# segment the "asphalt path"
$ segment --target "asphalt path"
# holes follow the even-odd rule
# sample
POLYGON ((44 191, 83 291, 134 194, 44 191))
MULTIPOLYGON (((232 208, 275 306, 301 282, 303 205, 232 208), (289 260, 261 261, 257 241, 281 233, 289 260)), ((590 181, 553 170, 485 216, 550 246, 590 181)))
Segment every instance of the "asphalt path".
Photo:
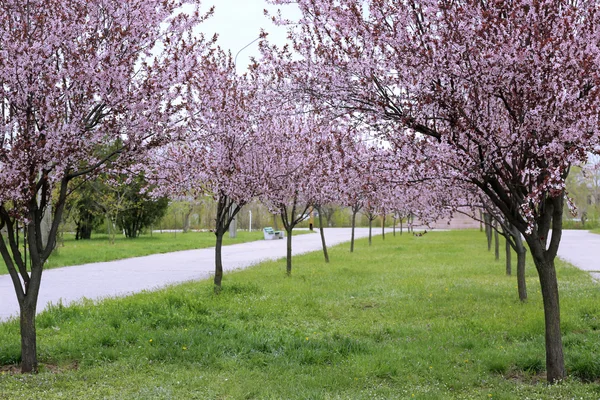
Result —
MULTIPOLYGON (((85 299, 99 300, 103 298, 128 295, 146 290, 154 290, 170 285, 187 281, 209 278, 214 272, 214 247, 204 249, 190 250, 132 258, 108 262, 102 262, 69 267, 58 268, 44 271, 38 303, 38 313, 51 304, 61 303, 65 305, 85 299)), ((266 240, 223 246, 223 257, 224 271, 230 271, 249 267, 263 261, 280 259, 286 256, 286 240, 266 240)), ((12 282, 8 275, 0 275, 0 322, 18 315, 19 310, 12 282)), ((314 233, 293 236, 293 255, 321 250, 320 234, 314 233)), ((331 246, 351 240, 351 228, 325 228, 326 244, 331 246)), ((356 228, 355 238, 368 237, 368 228, 356 228)), ((375 228, 372 234, 378 234, 380 230, 375 228)))
POLYGON ((600 280, 600 235, 581 230, 563 230, 558 255, 562 259, 572 264, 578 268, 590 273, 595 280, 600 280))
MULTIPOLYGON (((132 258, 116 261, 87 264, 44 271, 38 304, 38 313, 51 304, 56 304, 60 302, 65 305, 85 299, 99 300, 103 298, 128 295, 146 290, 154 290, 170 285, 187 281, 205 279, 209 278, 214 271, 214 248, 183 251, 132 258)), ((600 282, 600 235, 580 230, 564 230, 558 254, 560 258, 589 273, 600 282)), ((276 260, 286 256, 286 240, 257 241, 223 247, 224 270, 229 271, 245 268, 267 260, 276 260)), ((9 275, 0 275, 0 322, 18 315, 18 305, 9 275)), ((316 234, 293 236, 293 255, 321 250, 320 235, 316 234)), ((350 241, 350 228, 327 228, 326 238, 328 246, 350 241)), ((356 228, 356 238, 368 237, 368 228, 356 228)), ((380 229, 374 229, 372 234, 378 234, 380 229)))

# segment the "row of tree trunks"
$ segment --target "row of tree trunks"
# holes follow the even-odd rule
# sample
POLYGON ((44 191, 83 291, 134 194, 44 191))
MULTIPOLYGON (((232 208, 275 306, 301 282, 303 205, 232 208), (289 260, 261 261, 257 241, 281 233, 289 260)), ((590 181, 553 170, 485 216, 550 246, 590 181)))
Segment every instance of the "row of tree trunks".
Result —
MULTIPOLYGON (((527 300, 527 295, 525 271, 526 255, 526 249, 524 245, 521 233, 511 224, 504 222, 501 227, 502 231, 502 235, 505 239, 506 267, 506 276, 512 276, 512 268, 511 249, 514 250, 517 256, 517 283, 519 300, 523 302, 527 300)), ((489 213, 483 213, 483 222, 489 250, 491 249, 491 238, 494 237, 495 247, 495 259, 499 260, 499 232, 497 224, 489 213)))

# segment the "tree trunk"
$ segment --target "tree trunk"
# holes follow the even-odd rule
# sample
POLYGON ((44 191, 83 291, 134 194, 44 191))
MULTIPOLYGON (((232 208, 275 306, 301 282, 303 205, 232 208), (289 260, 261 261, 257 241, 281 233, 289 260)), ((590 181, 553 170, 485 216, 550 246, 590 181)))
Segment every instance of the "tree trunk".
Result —
POLYGON ((527 294, 525 273, 526 251, 525 247, 521 245, 521 251, 517 251, 517 279, 518 287, 519 299, 523 302, 527 300, 527 294))
POLYGON ((547 380, 552 383, 565 378, 564 359, 560 323, 560 315, 558 287, 556 273, 554 264, 554 260, 536 260, 536 268, 538 271, 543 298, 545 325, 546 358, 547 380))
POLYGON ((320 208, 317 208, 317 211, 319 214, 320 233, 325 262, 329 264, 329 258, 325 239, 324 232, 323 222, 322 213, 320 208))
POLYGON ((336 210, 328 212, 327 212, 325 216, 326 216, 326 220, 328 228, 333 226, 333 218, 335 211, 336 210))
POLYGON ((485 213, 484 214, 485 228, 485 232, 487 240, 488 251, 491 251, 492 238, 491 225, 491 219, 489 214, 485 213))
POLYGON ((287 241, 286 262, 286 274, 291 277, 292 267, 292 233, 293 227, 289 227, 291 228, 286 229, 287 235, 287 241))
MULTIPOLYGON (((560 241, 561 221, 555 220, 562 210, 546 212, 553 215, 553 229, 550 247, 546 251, 546 237, 548 230, 541 223, 537 223, 541 233, 537 232, 524 236, 529 246, 539 278, 543 301, 545 324, 545 338, 546 360, 547 379, 549 383, 554 383, 565 378, 564 359, 560 323, 559 292, 554 260, 555 260, 557 246, 560 241)), ((552 199, 545 204, 547 208, 552 208, 553 204, 550 201, 558 202, 561 207, 560 200, 552 199)))
MULTIPOLYGON (((509 239, 507 237, 505 240, 505 244, 506 264, 506 274, 507 276, 511 276, 512 272, 512 266, 511 251, 512 251, 509 239)), ((509 235, 509 232, 505 230, 504 233, 505 235, 509 235)))
POLYGON ((81 217, 76 223, 76 235, 75 240, 82 240, 91 239, 91 236, 93 228, 93 217, 89 214, 81 217))
POLYGON ((400 235, 403 235, 403 220, 404 219, 400 218, 400 235))
POLYGON ((373 219, 369 218, 369 234, 368 238, 369 246, 373 245, 372 244, 372 223, 373 219))
POLYGON ((355 229, 356 217, 358 211, 357 211, 353 209, 352 220, 351 237, 350 252, 353 252, 354 250, 355 229))
POLYGON ((215 253, 215 264, 214 287, 216 294, 220 293, 222 284, 223 271, 222 254, 222 244, 225 233, 227 233, 232 223, 244 204, 236 204, 225 194, 221 193, 217 201, 217 206, 214 231, 216 236, 215 253))
MULTIPOLYGON (((519 299, 523 302, 527 300, 527 295, 525 273, 526 249, 523 243, 522 237, 520 232, 513 225, 509 225, 508 231, 505 231, 505 233, 510 235, 513 240, 512 245, 517 255, 517 279, 519 299)), ((506 273, 509 274, 508 268, 506 273)))
POLYGON ((479 210, 479 214, 480 220, 479 219, 480 232, 483 232, 483 224, 482 220, 483 218, 483 214, 481 210, 479 210))
POLYGON ((80 232, 80 239, 89 240, 91 239, 92 229, 92 225, 91 223, 83 226, 80 232))
POLYGON ((222 255, 222 245, 224 233, 220 228, 215 231, 216 238, 215 253, 215 268, 214 283, 215 287, 214 288, 216 294, 220 293, 222 285, 223 272, 222 255))
MULTIPOLYGON (((0 238, 0 251, 5 262, 13 267, 8 269, 15 287, 20 311, 21 356, 21 369, 22 373, 37 373, 38 368, 37 353, 36 318, 36 314, 37 304, 43 269, 41 261, 45 255, 41 255, 38 247, 34 247, 30 254, 31 260, 31 273, 26 275, 22 273, 19 278, 15 266, 15 262, 20 270, 24 267, 23 260, 19 257, 13 259, 10 256, 7 248, 4 244, 4 238, 0 238), (22 286, 22 280, 24 276, 28 280, 22 286)), ((30 243, 35 243, 35 231, 28 226, 28 239, 30 243)), ((56 233, 54 229, 49 237, 52 240, 48 243, 53 247, 56 233)), ((10 237, 11 246, 14 243, 10 237)), ((12 230, 12 225, 7 229, 12 230)))
POLYGON ((38 369, 37 352, 37 341, 35 321, 36 315, 37 294, 27 293, 24 301, 20 302, 20 323, 21 345, 21 369, 22 373, 37 373, 38 369))
POLYGON ((496 261, 499 260, 499 236, 497 222, 495 222, 493 232, 494 230, 494 237, 495 255, 495 259, 496 261))
POLYGON ((187 233, 189 231, 190 227, 190 218, 193 210, 190 206, 189 209, 184 213, 183 218, 183 233, 187 233))
POLYGON ((385 240, 385 214, 382 218, 382 240, 385 240))
POLYGON ((515 243, 515 250, 517 254, 517 278, 519 298, 522 302, 526 301, 527 299, 526 278, 525 275, 526 251, 527 251, 523 243, 522 238, 520 232, 516 228, 512 227, 513 236, 515 243))

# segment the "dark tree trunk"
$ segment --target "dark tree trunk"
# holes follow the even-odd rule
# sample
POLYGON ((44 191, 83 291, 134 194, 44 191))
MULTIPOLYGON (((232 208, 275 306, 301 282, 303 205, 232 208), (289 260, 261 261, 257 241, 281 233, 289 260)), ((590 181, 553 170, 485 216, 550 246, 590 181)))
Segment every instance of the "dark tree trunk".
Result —
POLYGON ((483 218, 483 214, 481 210, 479 212, 480 221, 479 219, 480 232, 483 232, 483 224, 482 220, 483 218))
POLYGON ((333 218, 335 211, 335 209, 329 209, 325 214, 327 225, 328 227, 332 227, 333 225, 333 218))
POLYGON ((22 373, 37 373, 38 369, 37 350, 36 317, 37 293, 33 293, 28 290, 28 292, 24 300, 20 302, 20 323, 21 345, 21 369, 22 373))
POLYGON ((557 278, 554 263, 554 259, 547 259, 547 257, 540 257, 532 250, 534 262, 539 276, 543 300, 545 324, 546 361, 547 377, 548 381, 553 383, 562 379, 565 377, 564 359, 561 333, 560 322, 560 315, 559 298, 557 278))
POLYGON ((506 237, 505 242, 506 267, 506 274, 507 276, 511 276, 512 272, 512 250, 511 245, 509 239, 505 236, 509 236, 509 232, 503 229, 505 237, 506 237))
POLYGON ((77 220, 76 229, 76 235, 75 239, 78 240, 87 240, 91 239, 91 236, 93 228, 93 220, 90 219, 89 221, 83 218, 81 218, 78 222, 77 220))
POLYGON ((20 252, 17 239, 18 233, 16 221, 2 204, 0 204, 0 218, 1 224, 4 229, 0 234, 0 253, 7 267, 16 295, 20 310, 21 358, 21 369, 23 373, 37 372, 38 365, 37 354, 36 319, 37 302, 41 283, 44 262, 47 260, 55 246, 58 228, 64 209, 64 203, 67 193, 68 178, 64 178, 61 182, 55 209, 54 217, 45 244, 41 234, 41 225, 47 205, 49 185, 43 176, 39 184, 41 188, 40 203, 35 195, 27 204, 28 210, 28 220, 25 237, 28 245, 30 264, 30 273, 27 269, 26 264, 27 255, 20 252))
POLYGON ((526 278, 525 275, 526 253, 526 247, 524 246, 521 234, 516 228, 512 227, 513 236, 515 243, 515 250, 517 254, 517 279, 519 299, 523 302, 527 300, 526 278))
POLYGON ((484 216, 485 226, 485 232, 487 240, 488 251, 491 251, 492 237, 491 221, 491 217, 488 213, 484 213, 483 216, 484 216))
POLYGON ((499 260, 499 236, 497 222, 495 222, 493 232, 494 230, 494 237, 495 255, 495 260, 499 260))
POLYGON ((219 293, 222 287, 223 270, 222 255, 222 245, 223 241, 224 231, 217 229, 215 232, 216 237, 215 254, 215 273, 214 277, 215 293, 219 293))
POLYGON ((79 238, 80 239, 88 240, 91 239, 92 229, 92 228, 91 224, 89 224, 81 227, 79 238))
POLYGON ((355 230, 356 220, 356 216, 358 212, 358 210, 354 208, 352 210, 352 216, 351 231, 351 235, 350 252, 353 252, 354 250, 355 230))
POLYGON ((373 219, 369 217, 369 232, 368 241, 370 247, 372 244, 372 223, 373 219))
POLYGON ((403 220, 404 219, 400 218, 400 235, 403 235, 403 220))
POLYGON ((563 379, 565 375, 564 358, 560 322, 560 311, 558 285, 555 265, 555 261, 562 234, 562 215, 564 203, 563 195, 556 197, 547 197, 539 207, 539 214, 537 218, 537 227, 530 233, 525 232, 525 238, 530 249, 539 278, 543 300, 545 324, 546 369, 548 382, 555 383, 563 379), (550 227, 552 227, 551 237, 548 241, 550 227))
POLYGON ((503 232, 505 236, 507 245, 506 252, 507 261, 506 270, 506 275, 511 275, 512 271, 511 258, 511 247, 517 253, 517 283, 519 298, 521 302, 527 301, 527 295, 525 275, 526 248, 523 244, 522 235, 516 227, 509 223, 507 226, 503 225, 503 232))
POLYGON ((292 267, 292 235, 293 229, 296 225, 304 220, 308 211, 311 206, 309 203, 302 208, 298 208, 298 199, 296 196, 290 209, 284 203, 280 207, 280 213, 287 236, 286 263, 286 274, 291 277, 292 267), (297 217, 298 211, 301 211, 297 217))
POLYGON ((189 231, 190 227, 190 218, 193 210, 191 206, 190 206, 188 210, 187 209, 183 216, 183 233, 187 233, 189 231))
POLYGON ((382 218, 382 240, 385 240, 385 214, 382 218))
POLYGON ((288 228, 286 228, 287 239, 286 254, 286 274, 291 277, 292 267, 292 235, 293 227, 291 226, 288 228))
POLYGON ((517 279, 518 287, 519 299, 523 302, 527 300, 527 294, 525 273, 526 253, 526 249, 523 245, 522 250, 517 252, 517 279))
POLYGON ((317 211, 319 214, 320 235, 321 237, 322 247, 324 255, 325 262, 329 264, 329 258, 325 239, 322 214, 320 207, 316 207, 317 211))
POLYGON ((222 249, 223 237, 228 230, 233 220, 239 212, 245 203, 237 204, 225 194, 221 194, 217 201, 217 206, 214 232, 216 237, 215 252, 215 265, 214 286, 214 290, 216 294, 220 293, 222 286, 223 271, 222 254, 222 249))

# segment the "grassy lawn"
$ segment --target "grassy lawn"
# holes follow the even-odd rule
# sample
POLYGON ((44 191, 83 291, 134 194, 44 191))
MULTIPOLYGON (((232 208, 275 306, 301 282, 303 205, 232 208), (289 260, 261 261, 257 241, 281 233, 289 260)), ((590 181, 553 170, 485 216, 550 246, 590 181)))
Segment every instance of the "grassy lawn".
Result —
POLYGON ((0 399, 470 399, 600 399, 600 288, 584 273, 559 262, 563 333, 569 379, 558 385, 549 386, 543 383, 544 357, 542 302, 533 266, 528 264, 529 301, 523 305, 517 300, 516 277, 505 277, 503 261, 496 262, 485 248, 485 237, 477 231, 431 233, 423 237, 387 235, 384 242, 377 236, 371 248, 361 239, 352 255, 344 244, 331 250, 332 263, 325 265, 319 252, 295 258, 292 278, 285 278, 285 261, 270 262, 225 276, 223 293, 214 296, 210 282, 196 282, 131 297, 69 307, 57 307, 38 316, 39 353, 43 371, 35 376, 21 376, 11 372, 19 359, 18 323, 0 324, 0 380, 0 399))
MULTIPOLYGON (((75 240, 74 234, 65 234, 46 264, 46 269, 97 262, 109 261, 152 254, 211 247, 215 247, 215 236, 212 232, 160 233, 155 232, 151 235, 143 235, 134 239, 129 239, 122 236, 117 236, 112 244, 107 234, 93 234, 91 240, 75 240)), ((263 239, 263 231, 237 231, 237 238, 230 238, 227 233, 224 238, 224 245, 248 242, 263 239)), ((0 256, 0 275, 8 273, 5 264, 0 256)), ((294 231, 294 235, 308 233, 307 230, 294 231)))

